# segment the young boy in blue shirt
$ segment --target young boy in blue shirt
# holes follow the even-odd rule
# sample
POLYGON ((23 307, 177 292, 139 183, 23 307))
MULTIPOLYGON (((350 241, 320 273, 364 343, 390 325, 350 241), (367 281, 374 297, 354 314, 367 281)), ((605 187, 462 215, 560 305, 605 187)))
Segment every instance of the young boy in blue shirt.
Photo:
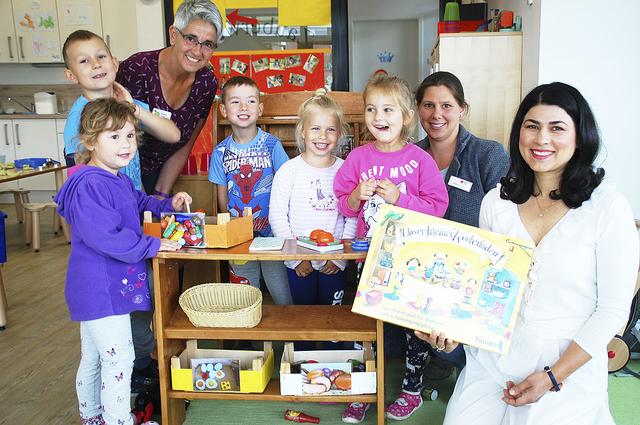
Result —
MULTIPOLYGON (((219 143, 213 150, 210 163, 208 179, 216 186, 219 212, 229 212, 231 216, 237 217, 242 216, 245 207, 251 207, 254 221, 254 235, 263 237, 272 236, 269 220, 269 205, 273 178, 277 170, 289 159, 279 139, 257 127, 256 123, 262 112, 264 106, 260 102, 260 93, 255 81, 243 76, 236 76, 227 81, 222 88, 220 109, 221 115, 231 123, 232 134, 219 143)), ((292 304, 285 265, 281 262, 273 261, 249 261, 247 262, 230 262, 233 273, 249 280, 251 285, 259 288, 261 274, 273 299, 276 304, 292 304)))
MULTIPOLYGON (((156 116, 149 112, 147 104, 133 99, 128 91, 114 80, 119 65, 117 59, 113 57, 107 45, 101 37, 89 31, 79 30, 70 34, 63 45, 63 56, 66 67, 64 74, 67 79, 79 85, 82 93, 74 103, 70 109, 64 131, 65 151, 65 159, 68 166, 75 165, 74 157, 78 144, 77 136, 79 131, 80 117, 82 110, 89 101, 100 98, 113 97, 136 104, 136 115, 145 131, 168 143, 177 143, 180 139, 180 131, 172 121, 156 116)), ((136 188, 142 190, 139 157, 136 151, 136 157, 121 171, 133 180, 136 188)))

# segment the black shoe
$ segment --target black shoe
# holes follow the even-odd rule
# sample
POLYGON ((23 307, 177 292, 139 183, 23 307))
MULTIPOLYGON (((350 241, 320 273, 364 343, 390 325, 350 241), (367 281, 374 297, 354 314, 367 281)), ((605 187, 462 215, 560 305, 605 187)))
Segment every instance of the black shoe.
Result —
POLYGON ((159 389, 159 377, 158 364, 157 360, 153 359, 145 368, 134 368, 132 372, 131 381, 131 389, 132 393, 138 393, 146 391, 151 391, 158 387, 159 389))
POLYGON ((425 372, 424 376, 429 380, 440 380, 448 378, 452 374, 454 369, 454 365, 447 361, 441 358, 432 355, 429 362, 425 368, 425 372))

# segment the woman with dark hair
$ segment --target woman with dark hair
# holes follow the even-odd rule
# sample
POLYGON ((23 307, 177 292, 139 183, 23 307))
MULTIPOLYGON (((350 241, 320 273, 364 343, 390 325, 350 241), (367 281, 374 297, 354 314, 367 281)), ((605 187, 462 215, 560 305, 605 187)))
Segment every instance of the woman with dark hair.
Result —
MULTIPOLYGON (((500 189, 492 190, 483 200, 480 215, 480 226, 496 232, 532 241, 535 245, 529 275, 509 354, 500 355, 465 345, 467 363, 459 378, 448 406, 444 425, 454 425, 471 423, 483 425, 559 424, 602 425, 614 423, 609 411, 607 389, 607 344, 627 320, 638 268, 638 240, 631 209, 628 203, 611 185, 602 183, 605 171, 593 165, 601 143, 595 119, 587 102, 575 88, 558 82, 537 87, 524 98, 516 114, 510 137, 511 168, 500 189)), ((419 335, 431 344, 450 352, 457 344, 435 333, 419 335)))
MULTIPOLYGON (((495 188, 502 177, 506 175, 509 165, 509 159, 504 148, 496 141, 480 139, 465 129, 460 121, 470 106, 465 99, 463 87, 459 79, 452 73, 441 71, 432 74, 425 78, 416 91, 414 98, 418 111, 420 122, 428 136, 416 143, 433 157, 444 179, 449 197, 449 205, 443 218, 477 227, 481 202, 486 193, 495 188)), ((422 404, 423 377, 430 379, 444 379, 452 373, 454 365, 464 367, 464 352, 461 346, 455 353, 445 356, 432 350, 427 343, 416 337, 413 331, 407 329, 406 336, 407 342, 405 372, 402 383, 402 391, 396 401, 387 408, 387 417, 397 420, 404 420, 413 414, 422 404)))

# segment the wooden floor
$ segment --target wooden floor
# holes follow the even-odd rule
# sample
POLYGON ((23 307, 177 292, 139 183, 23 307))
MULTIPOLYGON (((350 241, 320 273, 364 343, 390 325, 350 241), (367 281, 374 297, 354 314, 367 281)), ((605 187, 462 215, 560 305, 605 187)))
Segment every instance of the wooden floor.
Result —
POLYGON ((2 269, 9 304, 7 328, 0 333, 0 425, 43 424, 79 424, 80 420, 77 412, 74 381, 80 353, 78 324, 70 321, 64 298, 64 283, 70 246, 65 241, 61 233, 57 236, 53 234, 51 213, 47 213, 42 216, 41 231, 42 246, 38 254, 24 244, 23 226, 16 223, 14 205, 0 205, 0 209, 10 216, 6 221, 6 231, 8 259, 2 269))

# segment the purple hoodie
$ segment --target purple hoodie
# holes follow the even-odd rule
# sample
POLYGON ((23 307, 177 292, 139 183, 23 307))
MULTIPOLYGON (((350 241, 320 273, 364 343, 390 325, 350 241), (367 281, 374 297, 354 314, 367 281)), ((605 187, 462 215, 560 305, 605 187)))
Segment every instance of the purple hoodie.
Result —
POLYGON ((151 305, 147 277, 146 260, 155 256, 160 246, 160 239, 142 234, 140 217, 141 211, 150 210, 157 216, 162 211, 172 211, 171 199, 161 201, 136 189, 131 179, 123 174, 114 175, 98 167, 88 166, 81 168, 68 179, 54 199, 58 206, 58 212, 71 226, 71 245, 65 291, 65 295, 72 320, 81 321, 92 320, 114 315, 121 315, 140 310, 149 310, 151 305))

